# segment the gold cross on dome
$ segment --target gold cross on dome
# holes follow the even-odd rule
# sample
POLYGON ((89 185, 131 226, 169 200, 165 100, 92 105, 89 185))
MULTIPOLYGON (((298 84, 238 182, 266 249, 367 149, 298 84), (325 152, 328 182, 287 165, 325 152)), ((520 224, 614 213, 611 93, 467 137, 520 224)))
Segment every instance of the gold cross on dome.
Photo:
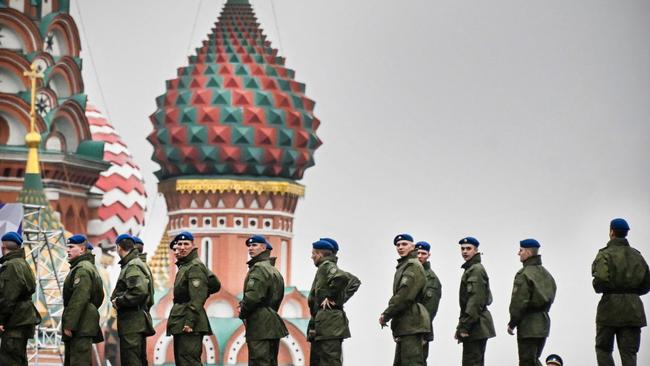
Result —
POLYGON ((35 132, 35 124, 36 114, 35 110, 36 98, 36 80, 44 77, 43 73, 39 71, 36 62, 31 64, 30 71, 26 71, 22 74, 29 78, 31 83, 31 97, 30 120, 30 132, 35 132))

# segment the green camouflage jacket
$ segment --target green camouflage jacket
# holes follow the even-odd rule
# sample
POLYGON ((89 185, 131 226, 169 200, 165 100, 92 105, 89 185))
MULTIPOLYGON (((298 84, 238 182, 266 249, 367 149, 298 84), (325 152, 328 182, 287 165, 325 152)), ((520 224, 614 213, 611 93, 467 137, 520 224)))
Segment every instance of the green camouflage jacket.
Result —
POLYGON ((147 269, 138 256, 139 252, 137 249, 133 249, 119 262, 121 270, 111 297, 111 301, 114 300, 117 307, 117 326, 119 335, 135 333, 143 333, 147 335, 154 335, 154 331, 151 318, 148 312, 151 299, 154 295, 154 288, 147 275, 147 269))
POLYGON ((512 329, 517 328, 517 338, 543 338, 548 337, 550 329, 550 318, 548 313, 554 300, 557 288, 553 277, 542 265, 541 255, 529 257, 524 263, 523 261, 523 268, 519 270, 515 276, 509 310, 510 312, 510 320, 508 324, 512 329))
MULTIPOLYGON (((87 252, 69 262, 71 268, 64 282, 63 291, 64 309, 62 317, 62 329, 71 329, 73 333, 72 337, 93 337, 93 341, 96 343, 103 341, 102 331, 99 324, 100 318, 98 310, 103 302, 104 298, 103 283, 94 263, 95 261, 93 253, 87 252)), ((64 334, 64 340, 69 339, 64 334)))
POLYGON ((174 305, 172 306, 167 325, 167 335, 184 334, 182 329, 186 326, 192 328, 192 334, 212 335, 212 332, 204 306, 209 295, 208 292, 206 271, 205 266, 200 260, 197 253, 197 249, 194 249, 185 257, 178 259, 177 264, 178 270, 175 278, 174 287, 174 305))
POLYGON ((41 323, 41 318, 32 300, 32 296, 35 292, 36 283, 34 275, 25 258, 25 252, 22 248, 10 252, 0 258, 0 325, 4 326, 5 330, 5 335, 32 338, 34 334, 34 326, 41 323))
POLYGON ((603 294, 598 305, 596 320, 597 325, 617 327, 643 327, 647 325, 643 304, 639 296, 650 292, 650 274, 647 263, 639 251, 631 247, 625 238, 614 238, 608 242, 606 247, 601 249, 597 255, 592 265, 593 287, 596 292, 603 294))
MULTIPOLYGON (((348 300, 351 295, 347 294, 346 290, 351 279, 355 277, 350 274, 339 269, 337 265, 337 256, 329 256, 324 258, 320 262, 308 297, 308 301, 311 317, 308 327, 308 340, 313 341, 349 338, 350 334, 348 324, 348 320, 343 309, 343 304, 348 300), (331 309, 323 309, 320 304, 327 298, 337 304, 331 309)), ((355 292, 360 283, 356 284, 355 292)))
POLYGON ((462 265, 464 272, 462 276, 459 293, 460 315, 457 330, 457 335, 461 341, 465 340, 470 341, 490 338, 496 336, 492 317, 487 307, 492 301, 492 297, 489 285, 489 279, 484 267, 481 263, 481 254, 477 253, 476 255, 462 265), (470 335, 462 339, 459 337, 460 333, 467 333, 470 335))
POLYGON ((409 255, 399 258, 394 277, 393 288, 393 295, 389 301, 388 307, 383 312, 385 322, 391 320, 391 327, 394 337, 419 334, 427 334, 431 332, 431 324, 430 317, 425 307, 421 303, 424 294, 426 282, 426 278, 423 267, 417 259, 417 251, 412 251, 409 255))
MULTIPOLYGON (((437 313, 441 297, 442 286, 438 278, 435 273, 431 268, 431 263, 428 261, 423 264, 426 280, 426 284, 423 297, 422 298, 422 302, 429 314, 432 323, 437 313)), ((433 326, 431 331, 426 338, 428 341, 432 341, 434 337, 433 334, 433 326)))
POLYGON ((271 339, 279 339, 289 334, 283 321, 277 312, 284 297, 284 281, 280 273, 274 266, 275 258, 270 258, 270 251, 266 250, 248 261, 249 270, 244 282, 244 289, 243 298, 240 303, 240 312, 239 316, 245 323, 247 341, 271 339))

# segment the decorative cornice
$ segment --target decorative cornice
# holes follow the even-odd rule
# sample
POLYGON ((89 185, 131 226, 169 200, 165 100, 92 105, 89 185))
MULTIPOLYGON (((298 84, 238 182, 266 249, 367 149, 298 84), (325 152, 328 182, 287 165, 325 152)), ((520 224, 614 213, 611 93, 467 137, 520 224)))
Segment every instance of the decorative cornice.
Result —
MULTIPOLYGON (((305 188, 303 185, 284 181, 264 181, 246 180, 224 179, 176 179, 174 188, 176 192, 187 193, 197 193, 201 192, 212 193, 220 193, 232 191, 238 193, 242 192, 284 194, 294 195, 300 197, 304 196, 305 188)), ((168 183, 162 181, 159 185, 164 186, 168 184, 173 184, 172 181, 168 183)))

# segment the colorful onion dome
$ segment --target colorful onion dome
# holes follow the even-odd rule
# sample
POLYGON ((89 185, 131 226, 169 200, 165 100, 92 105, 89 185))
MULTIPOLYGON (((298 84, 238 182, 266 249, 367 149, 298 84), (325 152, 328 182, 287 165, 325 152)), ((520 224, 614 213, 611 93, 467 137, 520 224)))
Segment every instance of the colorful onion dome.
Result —
POLYGON ((118 234, 125 233, 138 234, 143 227, 146 205, 146 195, 143 178, 139 167, 133 160, 132 156, 127 147, 109 121, 101 114, 97 108, 89 104, 86 110, 86 116, 88 120, 93 141, 104 141, 104 160, 111 164, 108 170, 103 171, 90 192, 102 195, 102 202, 98 210, 98 219, 88 220, 88 233, 95 245, 103 241, 112 243, 118 234))
POLYGON ((305 96, 305 85, 294 80, 294 71, 284 67, 284 60, 265 38, 250 4, 245 0, 228 0, 212 32, 193 56, 189 56, 189 65, 178 69, 177 77, 166 82, 166 93, 156 99, 157 109, 150 117, 155 130, 147 137, 154 148, 153 160, 160 164, 161 169, 155 173, 159 179, 185 175, 235 175, 300 179, 306 169, 314 165, 313 152, 322 144, 316 134, 320 122, 313 114, 315 102, 305 96))

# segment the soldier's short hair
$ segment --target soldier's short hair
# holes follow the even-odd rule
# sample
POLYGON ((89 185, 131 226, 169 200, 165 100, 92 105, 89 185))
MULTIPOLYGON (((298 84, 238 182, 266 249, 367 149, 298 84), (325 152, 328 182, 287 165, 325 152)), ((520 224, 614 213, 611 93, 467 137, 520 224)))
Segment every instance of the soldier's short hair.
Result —
POLYGON ((334 254, 332 250, 326 249, 313 249, 324 256, 330 256, 334 254))
POLYGON ((10 241, 3 241, 2 244, 5 248, 12 251, 21 248, 17 243, 10 241))
POLYGON ((539 251, 539 248, 527 248, 533 256, 538 255, 539 251))
POLYGON ((134 241, 130 238, 126 238, 128 239, 123 239, 116 245, 123 249, 129 251, 133 249, 135 245, 134 241))
POLYGON ((626 238, 628 234, 628 231, 626 230, 613 230, 614 237, 619 238, 626 238))

